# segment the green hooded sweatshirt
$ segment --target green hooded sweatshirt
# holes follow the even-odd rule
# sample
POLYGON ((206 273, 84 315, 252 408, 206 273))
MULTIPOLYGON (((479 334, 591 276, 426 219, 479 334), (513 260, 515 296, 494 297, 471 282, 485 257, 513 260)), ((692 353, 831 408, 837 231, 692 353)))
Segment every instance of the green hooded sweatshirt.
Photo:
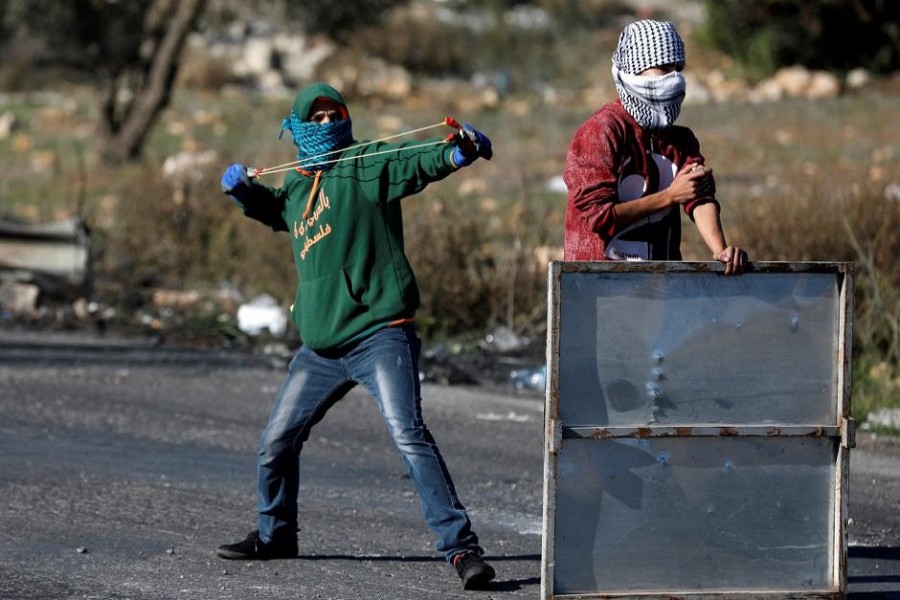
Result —
MULTIPOLYGON (((450 158, 454 146, 435 139, 394 144, 377 142, 354 147, 326 159, 358 157, 334 163, 330 169, 321 172, 317 185, 315 175, 304 171, 289 171, 281 188, 268 187, 252 180, 251 193, 239 204, 246 215, 290 235, 298 278, 298 285, 291 316, 306 346, 317 351, 337 349, 359 340, 384 327, 412 319, 421 301, 413 272, 405 254, 400 199, 419 192, 432 182, 442 179, 455 170, 450 158), (435 144, 407 150, 402 148, 430 141, 435 144)), ((306 120, 313 101, 320 97, 332 98, 347 107, 342 97, 334 88, 322 83, 306 87, 297 94, 293 109, 301 119, 306 120)))

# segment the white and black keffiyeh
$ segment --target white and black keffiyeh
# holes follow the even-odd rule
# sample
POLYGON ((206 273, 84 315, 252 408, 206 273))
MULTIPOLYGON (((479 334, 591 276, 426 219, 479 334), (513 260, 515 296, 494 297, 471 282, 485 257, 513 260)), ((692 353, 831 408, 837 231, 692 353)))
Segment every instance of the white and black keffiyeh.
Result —
POLYGON ((647 69, 672 64, 677 65, 680 70, 685 64, 684 44, 672 23, 649 20, 643 20, 629 24, 621 33, 617 48, 612 57, 612 73, 618 94, 625 108, 643 128, 654 130, 668 127, 678 118, 685 93, 685 81, 679 71, 652 77, 637 75, 647 69))
POLYGON ((660 76, 639 76, 622 73, 613 66, 613 74, 618 94, 624 107, 642 128, 652 130, 664 129, 672 125, 679 115, 686 88, 684 77, 679 72, 673 72, 660 76))

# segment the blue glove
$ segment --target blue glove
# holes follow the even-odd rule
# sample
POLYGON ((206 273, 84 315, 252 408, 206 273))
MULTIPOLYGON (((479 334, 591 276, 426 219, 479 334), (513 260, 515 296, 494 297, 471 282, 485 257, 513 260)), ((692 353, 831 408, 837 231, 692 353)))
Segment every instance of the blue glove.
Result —
POLYGON ((456 136, 456 147, 452 155, 452 161, 458 167, 464 167, 469 165, 480 157, 490 160, 493 154, 491 142, 489 138, 479 131, 475 130, 469 123, 463 125, 462 129, 456 136))
POLYGON ((251 189, 251 184, 248 176, 246 167, 238 162, 228 167, 223 174, 221 181, 222 191, 238 200, 243 200, 249 196, 251 189))

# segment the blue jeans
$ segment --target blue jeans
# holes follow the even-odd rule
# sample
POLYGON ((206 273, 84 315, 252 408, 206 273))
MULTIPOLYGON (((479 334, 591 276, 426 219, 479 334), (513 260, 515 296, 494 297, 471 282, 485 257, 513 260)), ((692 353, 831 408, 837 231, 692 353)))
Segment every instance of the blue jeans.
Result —
POLYGON ((418 364, 421 343, 412 325, 386 327, 339 352, 317 353, 302 345, 290 363, 287 377, 279 393, 259 442, 258 457, 258 517, 260 538, 264 543, 296 535, 298 510, 299 456, 313 426, 323 418, 329 408, 357 384, 362 384, 376 402, 420 499, 426 524, 438 537, 437 548, 448 559, 467 548, 481 550, 465 509, 458 498, 450 475, 437 445, 422 419, 418 364))

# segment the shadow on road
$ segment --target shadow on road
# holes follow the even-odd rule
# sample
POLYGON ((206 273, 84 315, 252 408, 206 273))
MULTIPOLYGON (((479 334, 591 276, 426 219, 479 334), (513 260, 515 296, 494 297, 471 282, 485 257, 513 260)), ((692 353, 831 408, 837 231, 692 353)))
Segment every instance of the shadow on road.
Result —
MULTIPOLYGON (((318 554, 312 555, 299 555, 296 560, 342 560, 366 562, 419 562, 423 563, 432 562, 444 562, 443 558, 439 556, 402 556, 378 555, 318 554)), ((485 557, 491 562, 516 561, 533 561, 538 562, 542 559, 540 554, 528 554, 524 555, 517 555, 505 556, 489 555, 485 557)))
POLYGON ((900 547, 895 546, 891 547, 866 546, 862 547, 858 546, 850 546, 848 549, 848 556, 855 558, 866 558, 892 560, 900 560, 900 547))
MULTIPOLYGON (((325 555, 318 554, 314 555, 299 555, 296 560, 323 561, 335 561, 384 562, 421 563, 443 562, 444 558, 437 556, 357 555, 339 554, 329 554, 325 555)), ((541 581, 540 577, 530 577, 530 578, 506 580, 496 580, 490 583, 485 591, 508 592, 520 590, 528 586, 539 585, 541 581)), ((525 554, 523 555, 487 556, 489 562, 496 563, 511 561, 523 561, 540 562, 541 554, 525 554)))

